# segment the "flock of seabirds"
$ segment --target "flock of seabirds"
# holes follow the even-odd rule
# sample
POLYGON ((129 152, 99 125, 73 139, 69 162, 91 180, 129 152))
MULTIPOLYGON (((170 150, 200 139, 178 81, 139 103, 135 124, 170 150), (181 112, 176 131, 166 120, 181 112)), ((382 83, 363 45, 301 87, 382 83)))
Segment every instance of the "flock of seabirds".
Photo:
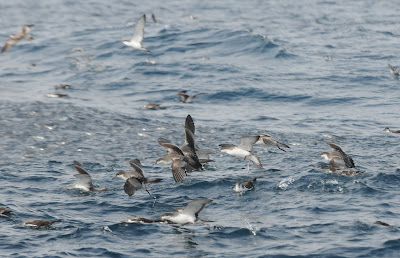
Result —
MULTIPOLYGON (((167 164, 171 166, 172 175, 175 183, 182 181, 188 174, 194 171, 202 171, 208 162, 213 162, 209 154, 215 154, 214 150, 200 150, 195 140, 195 123, 189 114, 186 118, 184 127, 185 139, 183 146, 179 147, 164 138, 158 138, 158 142, 167 152, 165 156, 157 159, 155 164, 167 164)), ((283 152, 290 148, 287 144, 278 141, 266 134, 260 134, 241 137, 239 145, 231 144, 220 144, 220 151, 244 160, 248 160, 247 171, 250 171, 250 161, 259 168, 263 168, 260 158, 253 150, 253 145, 259 145, 274 146, 283 152)), ((183 225, 189 223, 195 223, 196 221, 211 222, 198 218, 198 213, 209 203, 213 201, 210 199, 198 199, 190 201, 185 208, 176 208, 177 212, 165 213, 156 219, 151 219, 139 217, 131 217, 122 221, 129 223, 134 222, 151 223, 158 222, 183 225)), ((329 161, 329 165, 321 165, 317 167, 331 172, 350 176, 362 173, 363 172, 355 169, 355 164, 352 158, 348 155, 337 145, 333 143, 327 143, 332 151, 322 152, 320 156, 329 161)), ((140 160, 136 159, 130 161, 131 171, 120 171, 113 177, 125 180, 124 191, 128 196, 132 196, 137 191, 144 187, 148 194, 151 195, 147 188, 147 184, 157 183, 163 180, 162 178, 149 178, 145 177, 140 160)), ((75 183, 67 187, 67 189, 78 189, 84 191, 107 191, 107 188, 97 188, 93 185, 91 176, 79 161, 74 161, 74 166, 78 173, 74 175, 77 179, 75 183)), ((149 49, 143 48, 144 31, 146 20, 146 15, 142 15, 135 25, 133 39, 121 41, 126 45, 150 53, 149 49)), ((32 36, 28 34, 33 25, 24 25, 20 32, 11 35, 2 48, 1 53, 5 52, 22 39, 33 40, 32 36)), ((61 220, 48 220, 36 219, 21 222, 20 226, 41 227, 47 227, 61 220)), ((234 192, 242 192, 253 189, 257 177, 250 180, 237 182, 234 187, 234 192)), ((185 103, 193 99, 198 95, 188 95, 186 89, 176 93, 181 98, 180 102, 185 103)), ((0 206, 0 216, 11 218, 12 210, 0 206)), ((395 68, 388 64, 391 73, 396 76, 400 76, 400 68, 395 68)), ((159 109, 161 104, 149 103, 143 108, 152 109, 159 109)), ((387 127, 383 130, 391 133, 400 134, 400 130, 392 130, 387 127)), ((388 223, 377 221, 373 223, 389 227, 388 223)), ((70 88, 68 84, 62 84, 58 87, 63 89, 70 88)), ((63 97, 67 94, 57 94, 53 97, 63 97)), ((151 15, 153 22, 157 22, 154 14, 151 15)))

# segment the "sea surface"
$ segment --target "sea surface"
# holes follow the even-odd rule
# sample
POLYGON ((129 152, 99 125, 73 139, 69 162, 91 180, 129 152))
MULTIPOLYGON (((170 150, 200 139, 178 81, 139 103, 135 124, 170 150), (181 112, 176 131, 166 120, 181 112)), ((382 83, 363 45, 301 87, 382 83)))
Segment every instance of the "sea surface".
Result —
POLYGON ((0 257, 203 257, 398 257, 400 249, 400 136, 382 131, 386 127, 400 130, 400 81, 389 72, 388 64, 400 66, 400 5, 395 1, 348 1, 342 0, 280 1, 160 1, 76 1, 66 0, 44 1, 15 0, 0 2, 0 45, 25 24, 35 24, 31 31, 34 41, 22 40, 0 56, 0 205, 15 211, 11 218, 0 218, 0 257), (167 152, 156 141, 161 136, 180 146, 184 143, 184 123, 188 113, 193 117, 196 128, 196 140, 200 148, 216 151, 210 156, 214 161, 201 172, 190 173, 182 182, 175 184, 169 166, 155 164, 156 159, 167 152), (265 132, 290 146, 288 151, 260 145, 253 147, 265 168, 259 169, 251 163, 247 173, 247 161, 219 152, 220 143, 240 144, 240 137, 265 132), (155 218, 200 197, 214 200, 200 212, 199 217, 210 222, 183 225, 127 223, 121 221, 131 216, 155 218), (129 160, 140 158, 146 176, 163 178, 162 182, 150 186, 151 197, 143 188, 130 197, 124 193, 122 179, 111 180, 119 170, 129 170, 129 160), (336 143, 353 158, 360 175, 346 176, 309 166, 326 164, 319 153, 330 150, 327 142, 336 143), (109 188, 107 192, 86 192, 65 189, 76 181, 73 160, 80 161, 91 175, 95 186, 109 188), (132 37, 135 23, 144 14, 148 15, 143 46, 153 53, 146 53, 124 45, 121 41, 132 37), (18 224, 27 219, 61 220, 49 228, 31 229, 18 224), (254 190, 239 194, 232 190, 236 182, 258 177, 254 190), (180 103, 176 92, 186 89, 189 94, 199 94, 190 103, 180 103), (149 110, 141 107, 150 102, 161 103, 161 110, 149 110), (70 89, 56 89, 61 83, 70 85, 70 89), (386 227, 373 223, 378 220, 390 224, 386 227), (49 97, 55 93, 68 95, 61 98, 49 97), (153 12, 158 23, 151 20, 153 12))

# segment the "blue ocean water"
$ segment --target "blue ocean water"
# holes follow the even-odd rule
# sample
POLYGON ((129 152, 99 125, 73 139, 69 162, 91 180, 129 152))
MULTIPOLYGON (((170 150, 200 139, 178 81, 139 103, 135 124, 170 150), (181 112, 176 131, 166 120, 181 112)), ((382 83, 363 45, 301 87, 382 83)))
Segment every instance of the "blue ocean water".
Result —
POLYGON ((400 130, 400 81, 390 74, 387 64, 400 65, 400 54, 396 51, 400 40, 399 5, 393 1, 147 1, 36 1, 0 1, 0 38, 3 43, 24 24, 36 24, 32 29, 33 41, 22 41, 0 56, 0 205, 14 210, 13 218, 0 218, 0 252, 4 257, 81 256, 143 257, 188 256, 287 256, 350 257, 397 256, 400 249, 400 199, 399 136, 382 131, 385 126, 400 130), (189 174, 181 183, 175 184, 168 166, 154 165, 155 160, 166 153, 156 140, 163 136, 180 146, 184 140, 184 122, 188 113, 193 117, 196 127, 196 140, 202 149, 216 150, 212 164, 203 172, 189 174), (220 152, 218 145, 222 143, 238 144, 240 136, 267 133, 291 146, 290 151, 283 152, 275 148, 260 146, 254 147, 265 168, 258 170, 252 163, 247 174, 247 162, 220 152), (133 216, 153 218, 198 198, 214 199, 200 214, 201 218, 216 221, 182 226, 160 224, 121 223, 125 218, 133 216), (129 168, 129 159, 140 158, 147 176, 164 178, 162 182, 151 186, 152 198, 142 189, 129 198, 123 191, 123 181, 111 180, 117 171, 129 168), (328 141, 337 143, 353 158, 358 169, 364 171, 360 176, 335 175, 308 165, 324 164, 319 153, 329 150, 328 141), (64 188, 75 182, 73 160, 79 160, 91 174, 95 185, 110 188, 107 192, 86 193, 64 188), (153 52, 149 54, 122 45, 122 40, 131 38, 135 22, 144 13, 148 16, 143 45, 153 52), (19 226, 20 221, 36 218, 62 220, 50 228, 36 230, 19 226), (254 190, 241 194, 233 193, 234 182, 250 179, 260 175, 254 190), (192 94, 202 93, 189 103, 179 103, 176 92, 186 89, 192 94), (161 103, 163 110, 149 110, 140 108, 149 102, 161 103), (67 98, 49 98, 50 93, 68 94, 67 98), (394 226, 387 227, 373 224, 378 219, 394 226), (70 84, 70 89, 54 89, 58 84, 70 84), (150 14, 155 13, 158 23, 152 23, 150 14), (83 52, 67 53, 75 48, 82 48, 83 52))

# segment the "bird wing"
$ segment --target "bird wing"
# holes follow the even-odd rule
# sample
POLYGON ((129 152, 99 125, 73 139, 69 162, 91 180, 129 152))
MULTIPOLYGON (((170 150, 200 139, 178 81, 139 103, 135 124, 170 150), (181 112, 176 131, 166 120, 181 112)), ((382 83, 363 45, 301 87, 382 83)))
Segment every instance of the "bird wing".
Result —
POLYGON ((276 147, 280 148, 280 145, 287 148, 290 148, 287 144, 280 142, 277 141, 270 136, 268 135, 262 137, 264 144, 272 146, 278 146, 276 147))
POLYGON ((147 16, 143 15, 142 16, 137 22, 134 30, 134 34, 132 40, 137 42, 142 43, 144 36, 144 29, 146 21, 146 17, 147 16))
POLYGON ((1 53, 5 52, 13 45, 17 43, 20 40, 16 38, 12 38, 8 40, 7 40, 1 51, 1 53))
POLYGON ((77 182, 74 184, 82 186, 82 188, 87 188, 85 189, 89 190, 93 188, 92 180, 89 174, 75 174, 74 176, 78 178, 77 182))
POLYGON ((331 153, 333 162, 331 163, 337 167, 340 166, 340 163, 344 162, 344 164, 347 168, 351 168, 355 167, 353 159, 349 156, 338 146, 332 143, 327 143, 330 147, 332 151, 331 153))
POLYGON ((249 136, 245 137, 242 137, 240 140, 240 145, 238 147, 247 151, 252 152, 253 148, 253 144, 258 141, 258 140, 260 136, 249 136))
POLYGON ((136 178, 135 178, 132 177, 127 179, 124 185, 124 189, 125 193, 131 196, 136 192, 134 191, 141 189, 142 187, 142 185, 140 181, 136 178))
POLYGON ((185 129, 188 129, 194 136, 195 132, 195 125, 193 120, 191 116, 189 114, 186 118, 185 123, 185 129))
POLYGON ((182 213, 194 216, 197 218, 197 217, 199 213, 204 207, 207 204, 213 201, 214 200, 208 199, 197 199, 199 200, 194 200, 190 202, 189 203, 184 209, 181 213, 182 213))
POLYGON ((174 159, 172 162, 172 167, 171 165, 173 177, 176 183, 182 181, 185 176, 186 176, 186 172, 184 168, 186 164, 186 162, 181 158, 177 158, 179 159, 174 159))
POLYGON ((144 173, 143 172, 141 163, 139 159, 133 159, 135 160, 131 160, 129 163, 133 171, 134 171, 141 175, 141 177, 144 177, 144 173))
POLYGON ((79 174, 84 174, 89 175, 90 178, 90 174, 83 168, 83 166, 80 162, 76 161, 74 161, 74 166, 76 170, 77 170, 79 174))
POLYGON ((184 155, 180 148, 177 146, 171 143, 170 141, 163 138, 159 138, 158 141, 158 143, 162 146, 167 149, 168 154, 177 154, 183 156, 185 156, 184 155))

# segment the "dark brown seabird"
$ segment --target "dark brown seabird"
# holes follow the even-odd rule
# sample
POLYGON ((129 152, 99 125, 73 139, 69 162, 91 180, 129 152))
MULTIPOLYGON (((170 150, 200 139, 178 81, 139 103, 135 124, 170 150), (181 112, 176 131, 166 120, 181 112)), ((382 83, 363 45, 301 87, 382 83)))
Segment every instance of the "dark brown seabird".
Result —
MULTIPOLYGON (((114 178, 121 178, 126 181, 124 185, 124 189, 125 193, 131 196, 138 190, 142 188, 143 184, 145 185, 149 183, 156 183, 162 181, 162 178, 147 178, 144 176, 144 172, 143 172, 141 163, 139 159, 134 159, 129 162, 131 167, 131 171, 120 171, 116 174, 114 178)), ((150 194, 148 190, 146 188, 146 191, 150 194)))
POLYGON ((384 129, 384 131, 397 134, 400 134, 400 130, 392 130, 387 127, 384 129))
POLYGON ((9 218, 11 216, 11 212, 13 212, 13 211, 3 207, 0 207, 0 216, 9 218))
POLYGON ((331 143, 326 143, 330 146, 331 150, 331 153, 325 152, 320 153, 322 158, 323 156, 326 160, 330 161, 330 166, 336 169, 343 167, 348 168, 353 168, 355 167, 353 159, 344 152, 338 145, 331 143))
POLYGON ((55 223, 60 221, 58 220, 53 221, 38 219, 34 220, 30 220, 24 221, 21 223, 20 224, 21 226, 38 227, 46 227, 50 226, 55 223))

